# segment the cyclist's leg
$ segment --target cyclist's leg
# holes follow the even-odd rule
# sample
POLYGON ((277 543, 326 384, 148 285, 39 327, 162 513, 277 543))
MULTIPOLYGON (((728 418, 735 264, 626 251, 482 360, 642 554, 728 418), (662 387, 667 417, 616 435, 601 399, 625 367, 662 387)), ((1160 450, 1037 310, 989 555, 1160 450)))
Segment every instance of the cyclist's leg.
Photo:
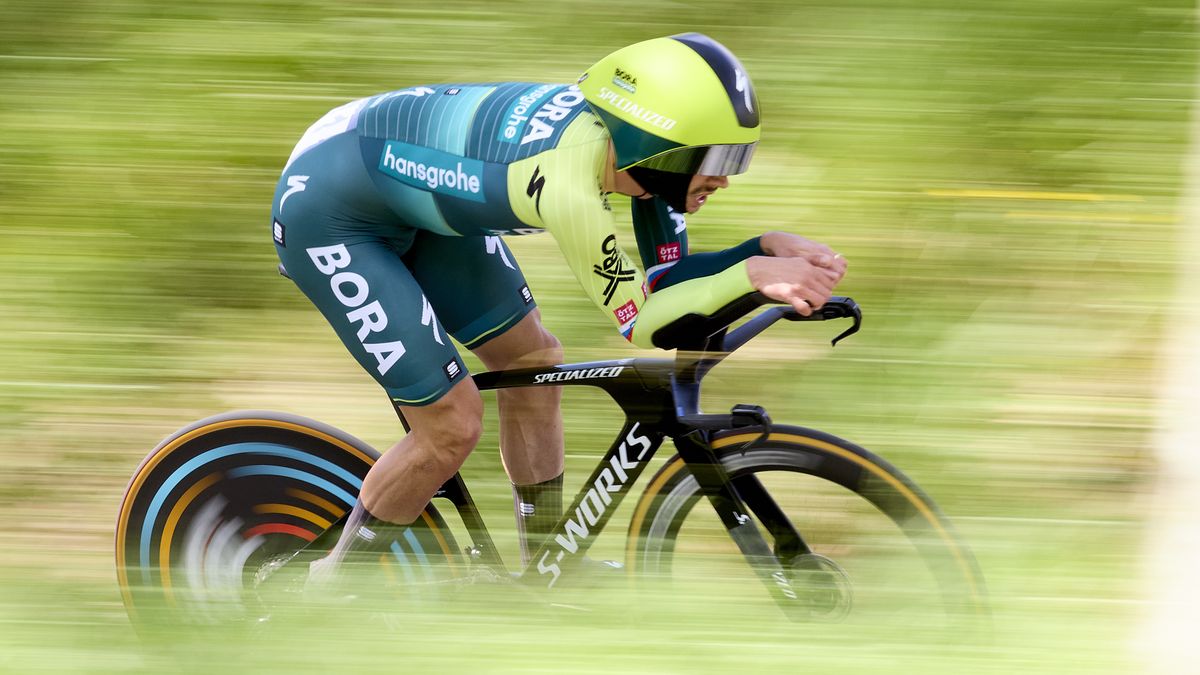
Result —
MULTIPOLYGON (((513 486, 514 508, 523 563, 527 564, 556 524, 562 513, 562 488, 564 468, 563 433, 560 407, 561 387, 529 387, 497 391, 500 422, 502 459, 513 486)), ((540 324, 540 312, 535 309, 512 328, 475 348, 474 352, 490 370, 558 364, 562 361, 561 344, 540 324)))
POLYGON ((414 457, 403 460, 386 455, 373 466, 362 487, 361 496, 369 511, 390 522, 413 522, 438 487, 454 474, 478 439, 482 413, 481 399, 448 337, 433 315, 421 322, 422 292, 392 247, 372 240, 307 247, 314 262, 294 261, 286 266, 298 285, 321 310, 355 359, 381 384, 413 429, 395 448, 414 457))
MULTIPOLYGON (((563 359, 560 342, 541 325, 539 312, 512 253, 499 237, 473 238, 452 238, 420 233, 405 259, 426 291, 430 303, 453 336, 473 351, 490 370, 558 364, 563 359), (454 277, 447 275, 446 269, 455 269, 454 277)), ((561 391, 556 387, 511 389, 498 391, 501 433, 501 453, 505 468, 514 486, 515 507, 523 554, 527 558, 561 515, 561 487, 563 467, 562 421, 559 406, 561 391)))
POLYGON ((471 378, 463 378, 437 400, 425 406, 397 406, 410 426, 410 432, 380 457, 367 473, 354 508, 348 516, 341 536, 328 556, 315 562, 317 581, 328 580, 348 554, 387 552, 393 540, 402 536, 404 527, 416 521, 437 490, 458 471, 478 441, 481 429, 482 401, 471 378))
MULTIPOLYGON (((462 344, 473 351, 490 370, 560 364, 563 354, 559 341, 541 325, 540 315, 513 255, 500 237, 447 237, 420 232, 404 258, 443 325, 462 344)), ((560 388, 505 389, 498 392, 501 410, 501 451, 507 472, 515 484, 532 484, 550 479, 562 473, 562 432, 559 412, 560 388)))
MULTIPOLYGON (((497 394, 500 414, 502 456, 507 473, 515 485, 531 485, 549 480, 563 473, 562 426, 560 409, 561 387, 527 387, 501 390, 497 394)), ((553 365, 562 363, 562 347, 558 340, 541 325, 539 310, 534 309, 510 329, 479 345, 472 350, 490 370, 553 365)))
POLYGON ((392 248, 374 242, 309 248, 328 269, 330 256, 340 256, 343 249, 348 263, 340 274, 358 275, 365 283, 356 287, 357 278, 351 276, 338 292, 309 272, 296 273, 296 263, 287 265, 302 290, 318 305, 358 362, 382 384, 410 425, 410 432, 379 459, 365 477, 357 503, 327 563, 339 563, 348 553, 386 551, 394 537, 394 525, 408 525, 417 519, 437 489, 458 470, 479 439, 483 407, 480 395, 435 317, 421 324, 422 293, 392 248), (367 314, 345 313, 336 293, 346 297, 364 287, 382 289, 360 307, 369 309, 367 314))
POLYGON ((482 423, 482 400, 471 378, 462 378, 437 400, 423 406, 397 406, 410 426, 410 432, 379 459, 364 479, 361 499, 367 511, 388 522, 406 524, 415 521, 438 489, 458 471, 478 441, 482 423))
POLYGON ((409 524, 417 518, 436 490, 457 471, 479 438, 483 404, 454 347, 432 312, 423 312, 423 293, 398 253, 407 242, 373 233, 371 227, 349 228, 344 219, 336 225, 315 210, 305 215, 293 215, 288 225, 287 246, 276 246, 282 260, 299 287, 319 308, 353 356, 382 385, 409 422, 413 430, 378 461, 369 472, 343 534, 329 562, 338 562, 347 552, 385 550, 392 538, 379 535, 378 528, 409 524))

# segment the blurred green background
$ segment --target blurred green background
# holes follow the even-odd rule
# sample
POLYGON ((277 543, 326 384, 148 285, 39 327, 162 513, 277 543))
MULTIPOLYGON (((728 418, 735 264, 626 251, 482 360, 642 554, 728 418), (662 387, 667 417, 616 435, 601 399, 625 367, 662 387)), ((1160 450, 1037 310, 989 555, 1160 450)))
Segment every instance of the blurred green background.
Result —
MULTIPOLYGON (((1178 0, 895 0, 695 2, 478 2, 7 0, 0 4, 0 554, 0 672, 159 669, 158 657, 141 649, 124 619, 111 559, 112 528, 125 483, 140 460, 161 438, 193 419, 234 408, 278 409, 319 418, 384 449, 400 434, 387 402, 291 283, 277 276, 268 225, 273 184, 305 127, 340 102, 413 84, 502 80, 569 81, 599 57, 631 41, 691 30, 709 33, 737 53, 755 79, 766 127, 754 168, 689 220, 694 249, 723 248, 767 229, 785 228, 831 244, 852 262, 841 291, 858 299, 867 316, 863 332, 831 351, 832 326, 778 326, 714 375, 710 411, 744 400, 764 404, 776 419, 819 428, 870 447, 908 472, 941 504, 976 550, 996 602, 996 640, 972 649, 920 648, 822 626, 763 630, 744 622, 715 634, 712 623, 627 625, 611 614, 548 622, 533 609, 514 619, 497 606, 431 621, 419 633, 355 644, 384 666, 450 655, 442 667, 558 671, 569 655, 575 668, 650 671, 719 670, 742 664, 855 671, 905 664, 956 671, 1128 672, 1138 666, 1129 645, 1145 607, 1138 578, 1156 468, 1152 448, 1161 349, 1177 272, 1180 200, 1196 63, 1194 7, 1178 0)), ((547 237, 510 238, 550 327, 565 342, 569 361, 635 354, 586 302, 547 237)), ((568 486, 581 477, 614 430, 613 409, 587 394, 568 398, 568 486)), ((466 468, 498 530, 511 527, 491 415, 489 434, 466 468)), ((282 663, 328 669, 352 630, 256 651, 255 670, 282 663)), ((249 639, 204 646, 197 669, 244 665, 249 639)), ((620 554, 622 532, 615 524, 599 551, 620 554)))

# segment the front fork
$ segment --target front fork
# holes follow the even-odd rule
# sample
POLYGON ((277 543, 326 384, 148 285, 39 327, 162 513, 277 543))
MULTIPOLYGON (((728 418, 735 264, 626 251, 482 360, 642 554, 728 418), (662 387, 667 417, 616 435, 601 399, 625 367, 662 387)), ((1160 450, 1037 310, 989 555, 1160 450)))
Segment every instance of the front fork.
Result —
POLYGON ((679 455, 685 462, 737 546, 776 602, 789 617, 797 621, 809 618, 808 609, 800 602, 787 572, 780 561, 789 561, 812 552, 799 533, 753 473, 731 479, 710 443, 712 430, 697 429, 685 435, 676 436, 674 441, 679 455), (762 521, 775 542, 773 547, 769 545, 752 518, 751 512, 762 521))

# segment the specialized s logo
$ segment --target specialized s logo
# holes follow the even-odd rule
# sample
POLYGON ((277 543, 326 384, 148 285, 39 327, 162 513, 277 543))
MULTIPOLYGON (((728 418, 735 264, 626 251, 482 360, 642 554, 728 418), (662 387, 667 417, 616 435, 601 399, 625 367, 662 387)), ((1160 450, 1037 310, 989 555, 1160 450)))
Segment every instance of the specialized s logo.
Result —
POLYGON ((736 91, 743 94, 744 104, 748 111, 753 112, 754 110, 751 99, 751 90, 749 86, 749 81, 745 74, 739 69, 735 69, 735 87, 736 91))
POLYGON ((540 200, 541 194, 546 182, 545 176, 540 174, 540 166, 536 166, 527 188, 527 196, 535 199, 535 208, 540 218, 540 200))
POLYGON ((486 254, 491 255, 498 255, 501 259, 503 263, 507 268, 515 270, 516 268, 509 259, 506 253, 505 247, 500 236, 488 236, 484 238, 486 254))
POLYGON ((306 181, 311 177, 307 176, 296 175, 287 177, 286 183, 289 188, 280 198, 279 209, 281 215, 285 204, 288 197, 298 192, 303 192, 306 188, 306 181))
POLYGON ((604 305, 608 306, 620 282, 635 280, 635 268, 626 268, 623 264, 623 257, 617 245, 615 235, 610 234, 602 243, 602 251, 605 255, 602 264, 593 264, 593 272, 608 282, 604 290, 604 305))
POLYGON ((679 234, 686 230, 686 219, 684 215, 677 212, 669 206, 666 206, 668 215, 675 224, 675 234, 679 234))

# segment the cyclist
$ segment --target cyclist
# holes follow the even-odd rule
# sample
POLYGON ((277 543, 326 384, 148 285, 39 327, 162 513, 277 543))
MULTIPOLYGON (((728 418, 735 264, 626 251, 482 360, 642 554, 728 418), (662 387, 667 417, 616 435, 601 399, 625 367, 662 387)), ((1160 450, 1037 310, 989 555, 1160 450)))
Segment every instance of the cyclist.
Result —
MULTIPOLYGON (((588 297, 635 346, 652 347, 656 329, 687 312, 710 312, 755 290, 808 314, 826 301, 846 271, 846 261, 825 246, 785 232, 769 232, 724 251, 690 254, 685 219, 747 168, 760 136, 759 103, 744 67, 724 46, 705 35, 690 33, 644 41, 616 51, 589 68, 574 85, 513 82, 419 86, 356 100, 331 111, 306 131, 284 168, 273 201, 273 234, 278 255, 299 288, 316 305, 360 364, 381 384, 412 429, 371 468, 334 552, 313 564, 309 578, 329 578, 347 553, 385 552, 394 537, 381 535, 414 522, 439 487, 457 472, 480 438, 482 399, 449 337, 474 352, 488 369, 560 364, 562 345, 542 325, 531 292, 502 236, 549 231, 588 297), (618 245, 608 194, 632 196, 632 220, 644 273, 618 245)), ((563 452, 558 388, 500 390, 501 457, 514 489, 515 508, 525 562, 560 518, 563 452)))

